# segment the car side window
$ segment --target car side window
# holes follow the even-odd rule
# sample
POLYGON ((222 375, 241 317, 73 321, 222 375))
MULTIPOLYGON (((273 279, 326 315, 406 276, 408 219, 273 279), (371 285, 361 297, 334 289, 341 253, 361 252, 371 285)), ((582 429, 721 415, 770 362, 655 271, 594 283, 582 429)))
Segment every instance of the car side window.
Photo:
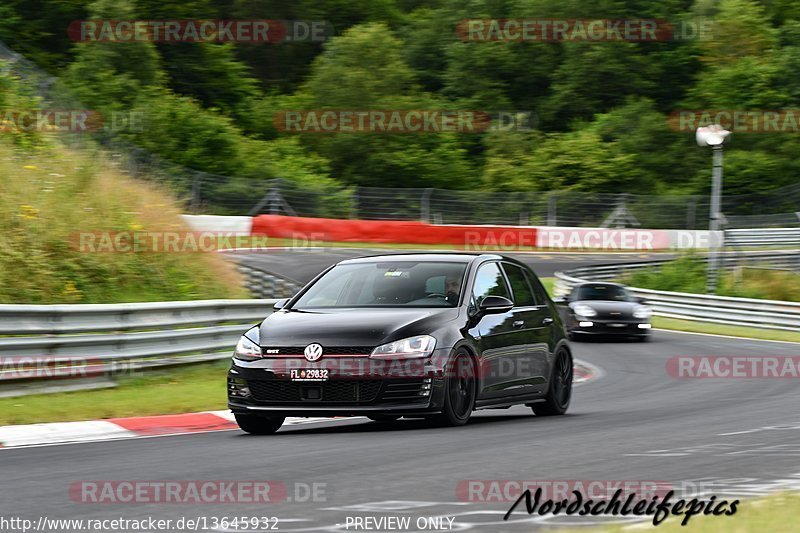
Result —
POLYGON ((571 291, 567 294, 567 299, 570 301, 576 301, 577 299, 578 287, 576 286, 577 287, 573 287, 571 291))
POLYGON ((536 305, 546 305, 548 300, 548 296, 546 291, 538 278, 526 271, 524 273, 529 282, 529 283, 532 288, 536 302, 536 305))
POLYGON ((501 296, 511 299, 509 291, 504 277, 497 263, 491 262, 481 266, 477 272, 473 286, 471 308, 476 310, 485 297, 492 295, 501 296))
POLYGON ((524 272, 519 266, 503 262, 502 266, 506 274, 512 290, 515 307, 522 307, 535 306, 536 304, 531 285, 524 272))

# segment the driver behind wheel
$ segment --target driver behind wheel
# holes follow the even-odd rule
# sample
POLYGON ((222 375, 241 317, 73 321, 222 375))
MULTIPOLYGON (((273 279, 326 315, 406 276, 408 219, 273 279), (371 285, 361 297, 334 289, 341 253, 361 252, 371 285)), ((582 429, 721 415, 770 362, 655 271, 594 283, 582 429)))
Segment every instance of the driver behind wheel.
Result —
POLYGON ((461 284, 461 280, 460 276, 453 274, 448 274, 445 279, 445 298, 450 305, 457 305, 461 284))

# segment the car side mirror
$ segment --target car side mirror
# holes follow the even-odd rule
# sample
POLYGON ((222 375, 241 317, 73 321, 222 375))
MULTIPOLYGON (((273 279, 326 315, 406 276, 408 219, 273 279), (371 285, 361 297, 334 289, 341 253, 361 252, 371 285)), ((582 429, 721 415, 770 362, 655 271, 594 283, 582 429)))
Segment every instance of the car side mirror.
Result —
POLYGON ((639 304, 643 304, 647 303, 647 299, 643 297, 635 297, 635 301, 639 303, 639 304))
POLYGON ((479 313, 483 315, 504 313, 510 311, 513 307, 513 302, 507 298, 503 297, 504 296, 489 295, 482 300, 479 306, 479 313))
POLYGON ((552 299, 554 303, 560 305, 564 305, 568 303, 568 297, 560 296, 562 297, 555 297, 552 299))
POLYGON ((274 303, 273 308, 275 310, 279 310, 284 308, 288 302, 289 300, 288 298, 284 298, 279 300, 274 303))

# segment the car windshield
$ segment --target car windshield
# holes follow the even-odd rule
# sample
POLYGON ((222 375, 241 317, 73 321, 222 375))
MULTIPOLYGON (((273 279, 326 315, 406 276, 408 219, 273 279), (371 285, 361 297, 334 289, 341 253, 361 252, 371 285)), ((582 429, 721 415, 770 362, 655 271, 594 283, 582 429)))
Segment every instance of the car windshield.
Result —
POLYGON ((297 310, 321 308, 356 307, 455 307, 459 303, 466 267, 465 263, 444 262, 380 261, 380 262, 341 264, 334 267, 312 285, 290 308, 297 310))
POLYGON ((574 300, 578 301, 585 300, 624 301, 631 301, 631 297, 624 288, 614 285, 597 284, 599 285, 584 285, 577 288, 576 295, 574 300))

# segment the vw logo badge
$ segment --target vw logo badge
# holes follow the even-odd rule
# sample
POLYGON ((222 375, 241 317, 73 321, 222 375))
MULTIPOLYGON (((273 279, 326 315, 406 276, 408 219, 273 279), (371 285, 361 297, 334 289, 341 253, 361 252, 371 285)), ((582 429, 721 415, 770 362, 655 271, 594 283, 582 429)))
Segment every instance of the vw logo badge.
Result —
POLYGON ((319 360, 322 356, 323 349, 321 345, 317 343, 312 343, 307 346, 304 350, 304 355, 306 359, 311 362, 319 360))

